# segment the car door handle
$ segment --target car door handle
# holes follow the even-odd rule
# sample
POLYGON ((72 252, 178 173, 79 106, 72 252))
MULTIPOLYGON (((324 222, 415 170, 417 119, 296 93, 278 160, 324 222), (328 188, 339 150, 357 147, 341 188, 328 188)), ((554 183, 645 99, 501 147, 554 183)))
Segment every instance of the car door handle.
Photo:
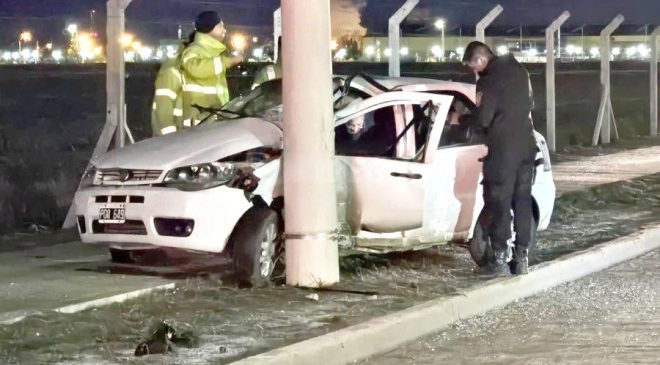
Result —
POLYGON ((396 177, 401 177, 411 179, 422 179, 423 176, 421 174, 409 173, 403 173, 393 172, 392 171, 391 176, 396 177))

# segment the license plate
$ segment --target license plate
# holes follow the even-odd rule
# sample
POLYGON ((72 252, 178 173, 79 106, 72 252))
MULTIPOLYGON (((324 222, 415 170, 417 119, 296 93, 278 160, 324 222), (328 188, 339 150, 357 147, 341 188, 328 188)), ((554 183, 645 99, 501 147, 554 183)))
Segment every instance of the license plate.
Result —
POLYGON ((125 204, 107 204, 100 208, 99 215, 99 224, 121 224, 125 223, 125 204))

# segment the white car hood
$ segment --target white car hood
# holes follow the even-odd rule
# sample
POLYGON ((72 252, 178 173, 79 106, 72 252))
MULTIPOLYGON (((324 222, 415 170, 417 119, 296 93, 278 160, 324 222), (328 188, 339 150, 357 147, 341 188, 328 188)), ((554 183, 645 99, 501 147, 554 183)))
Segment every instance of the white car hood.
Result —
POLYGON ((168 170, 173 168, 202 163, 212 162, 250 149, 265 146, 281 148, 283 135, 281 130, 273 124, 256 118, 246 118, 243 119, 223 121, 205 124, 161 137, 148 139, 121 149, 111 151, 94 160, 92 164, 101 169, 114 168, 157 170, 168 170))

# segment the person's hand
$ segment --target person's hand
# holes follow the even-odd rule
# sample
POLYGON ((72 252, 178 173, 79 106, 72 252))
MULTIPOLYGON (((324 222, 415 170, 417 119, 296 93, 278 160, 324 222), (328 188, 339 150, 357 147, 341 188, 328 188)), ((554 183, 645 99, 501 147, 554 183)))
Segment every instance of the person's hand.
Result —
POLYGON ((243 55, 242 54, 238 54, 230 57, 230 62, 232 66, 242 63, 245 59, 243 55))

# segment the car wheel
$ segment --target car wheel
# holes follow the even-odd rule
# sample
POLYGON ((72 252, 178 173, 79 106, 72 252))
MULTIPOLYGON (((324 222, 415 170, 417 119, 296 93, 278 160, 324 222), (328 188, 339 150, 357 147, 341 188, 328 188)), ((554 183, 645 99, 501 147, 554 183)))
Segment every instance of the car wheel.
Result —
POLYGON ((265 207, 253 207, 238 222, 232 236, 234 271, 239 282, 255 287, 265 287, 281 274, 283 265, 283 249, 281 229, 278 214, 272 209, 265 207))
POLYGON ((490 214, 484 210, 480 214, 475 227, 472 238, 468 244, 468 249, 473 260, 478 266, 483 267, 492 262, 493 257, 493 253, 488 232, 488 228, 491 220, 490 214))

